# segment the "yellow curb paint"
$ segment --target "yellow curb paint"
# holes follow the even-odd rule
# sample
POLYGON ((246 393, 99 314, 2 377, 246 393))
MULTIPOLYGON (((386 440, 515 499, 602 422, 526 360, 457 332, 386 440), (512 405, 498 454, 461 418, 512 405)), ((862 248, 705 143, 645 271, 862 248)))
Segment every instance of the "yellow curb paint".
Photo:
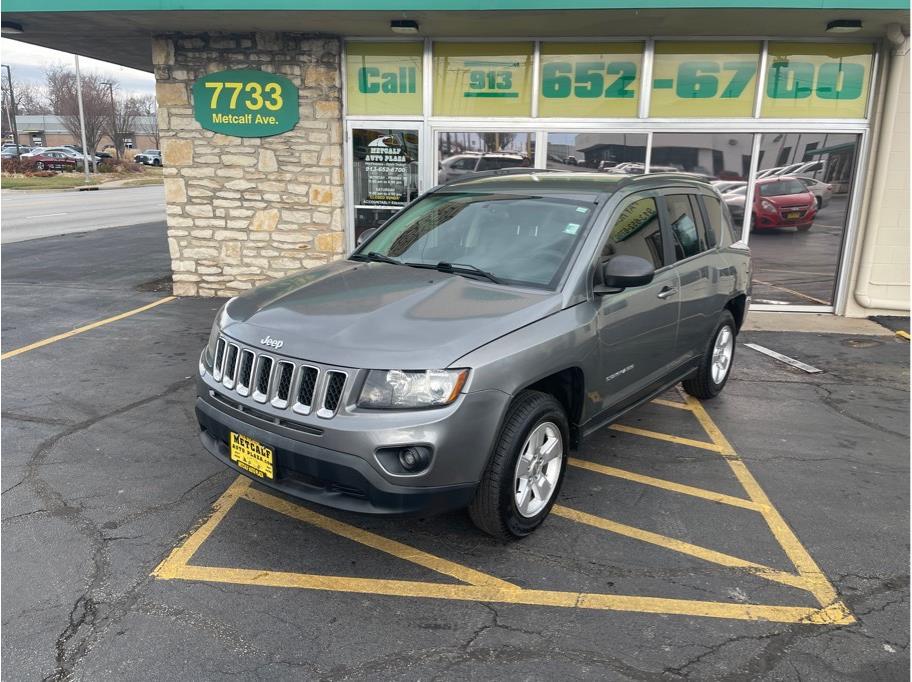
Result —
POLYGON ((825 305, 831 305, 832 302, 823 300, 792 289, 754 278, 753 282, 774 288, 794 295, 811 301, 818 304, 825 305))
POLYGON ((677 493, 685 494, 720 503, 755 511, 759 511, 760 507, 753 501, 729 495, 640 474, 576 458, 568 458, 568 464, 604 475, 615 477, 663 489, 677 493))
POLYGON ((912 338, 909 333, 903 330, 898 330, 895 335, 908 341, 912 339, 912 338))
POLYGON ((570 520, 661 547, 709 562, 735 569, 743 569, 759 577, 807 591, 808 587, 802 577, 703 547, 634 527, 559 505, 554 505, 552 513, 570 520))
POLYGON ((612 424, 608 428, 615 431, 638 435, 654 439, 692 447, 699 448, 715 452, 720 452, 719 446, 714 443, 710 443, 664 433, 618 424, 612 424))
POLYGON ((176 300, 176 296, 169 296, 143 306, 72 330, 7 352, 0 355, 0 360, 4 360, 36 349, 97 328, 126 318, 148 310, 171 301, 176 300))

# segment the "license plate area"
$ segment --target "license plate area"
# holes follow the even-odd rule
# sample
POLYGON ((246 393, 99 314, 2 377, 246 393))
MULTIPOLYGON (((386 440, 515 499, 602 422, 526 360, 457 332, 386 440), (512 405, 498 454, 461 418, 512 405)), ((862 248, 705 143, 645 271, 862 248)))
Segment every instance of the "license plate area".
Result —
POLYGON ((800 217, 801 213, 798 211, 791 211, 786 214, 786 218, 790 220, 798 219, 800 217))
POLYGON ((230 457, 233 462, 243 469, 258 477, 273 480, 274 476, 274 450, 249 437, 231 431, 230 436, 230 457))

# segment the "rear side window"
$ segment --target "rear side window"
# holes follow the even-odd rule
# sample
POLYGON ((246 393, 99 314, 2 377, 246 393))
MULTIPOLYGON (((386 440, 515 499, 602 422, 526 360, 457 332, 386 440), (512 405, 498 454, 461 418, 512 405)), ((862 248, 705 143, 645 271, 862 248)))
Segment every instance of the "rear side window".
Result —
POLYGON ((708 220, 707 231, 707 238, 711 247, 717 246, 723 244, 725 240, 726 234, 732 242, 736 241, 727 208, 717 197, 702 195, 706 214, 708 220))
POLYGON ((670 226, 674 241, 675 256, 678 261, 697 255, 709 248, 707 242, 702 223, 692 197, 685 194, 669 195, 665 197, 670 226))
POLYGON ((648 197, 633 201, 621 211, 611 228, 610 234, 601 255, 603 261, 617 255, 628 255, 641 257, 653 263, 656 269, 664 266, 664 249, 656 199, 648 197))
POLYGON ((794 179, 786 179, 760 185, 760 195, 764 197, 781 196, 796 194, 806 193, 807 189, 802 183, 794 179))

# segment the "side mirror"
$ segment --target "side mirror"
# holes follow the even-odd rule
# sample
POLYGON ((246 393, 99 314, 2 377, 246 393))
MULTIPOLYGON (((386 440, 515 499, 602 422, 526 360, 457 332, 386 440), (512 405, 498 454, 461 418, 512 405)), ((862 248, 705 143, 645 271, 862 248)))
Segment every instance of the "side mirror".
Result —
POLYGON ((369 228, 361 233, 358 237, 356 241, 356 246, 359 247, 369 239, 370 239, 377 230, 377 228, 369 228))
POLYGON ((625 255, 617 255, 600 264, 601 284, 595 287, 595 293, 600 294, 610 293, 630 287, 635 287, 647 285, 653 280, 655 269, 652 263, 640 257, 625 255))

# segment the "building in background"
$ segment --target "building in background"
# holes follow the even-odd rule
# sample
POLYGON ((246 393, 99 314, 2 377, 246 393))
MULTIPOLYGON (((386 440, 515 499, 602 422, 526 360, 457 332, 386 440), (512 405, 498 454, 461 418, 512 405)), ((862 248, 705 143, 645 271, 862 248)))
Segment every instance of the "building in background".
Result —
POLYGON ((405 13, 394 2, 339 0, 329 12, 317 0, 225 2, 222 11, 211 0, 122 0, 99 4, 90 0, 48 0, 39 11, 23 0, 6 0, 3 19, 23 29, 10 37, 155 72, 165 173, 168 227, 176 294, 232 295, 270 279, 345 256, 365 230, 378 225, 435 183, 485 170, 516 166, 610 173, 687 171, 733 188, 726 201, 744 217, 739 227, 755 254, 754 307, 852 315, 909 314, 909 148, 908 5, 898 0, 831 0, 684 2, 611 1, 517 0, 506 10, 481 11, 469 0, 413 1, 405 13), (777 191, 763 177, 798 177, 820 206, 808 230, 759 226, 753 219, 765 191, 777 191))
MULTIPOLYGON (((19 145, 49 147, 68 145, 81 145, 78 135, 74 135, 68 131, 60 116, 50 115, 20 115, 15 117, 19 136, 19 145)), ((140 150, 156 147, 157 142, 154 136, 147 132, 154 126, 150 117, 136 117, 135 130, 123 132, 124 145, 127 149, 140 150)), ((108 147, 114 147, 113 141, 109 135, 103 135, 95 151, 100 151, 108 147)), ((13 143, 13 136, 10 132, 3 141, 13 143)))

